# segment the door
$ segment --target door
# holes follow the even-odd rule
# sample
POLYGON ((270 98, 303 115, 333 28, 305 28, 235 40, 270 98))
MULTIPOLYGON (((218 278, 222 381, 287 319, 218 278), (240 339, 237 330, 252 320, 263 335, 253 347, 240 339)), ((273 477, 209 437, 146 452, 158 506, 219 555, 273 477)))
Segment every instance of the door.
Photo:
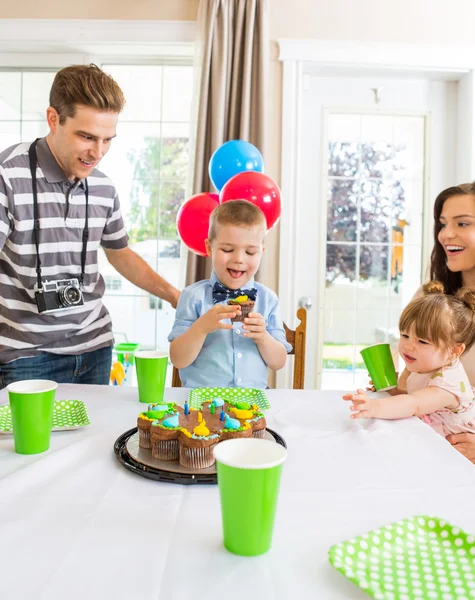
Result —
MULTIPOLYGON (((351 389, 367 382, 367 375, 359 353, 363 347, 380 342, 390 342, 396 354, 399 314, 427 274, 431 243, 431 207, 436 194, 445 187, 454 183, 454 158, 457 83, 416 78, 370 76, 352 77, 328 77, 308 69, 303 77, 298 113, 297 199, 293 216, 295 222, 293 247, 289 254, 298 267, 293 273, 293 302, 296 308, 299 298, 310 297, 314 307, 308 312, 306 388, 351 389)), ((288 266, 281 248, 281 276, 288 266)))

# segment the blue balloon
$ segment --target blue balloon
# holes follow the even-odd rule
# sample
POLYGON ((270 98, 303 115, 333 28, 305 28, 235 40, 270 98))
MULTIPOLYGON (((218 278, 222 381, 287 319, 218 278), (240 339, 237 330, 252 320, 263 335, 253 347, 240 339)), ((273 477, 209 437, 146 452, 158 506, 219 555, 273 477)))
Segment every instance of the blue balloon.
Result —
POLYGON ((233 140, 225 143, 218 148, 213 154, 209 163, 209 175, 213 184, 218 191, 225 185, 227 181, 237 174, 246 171, 252 171, 263 172, 264 168, 262 155, 254 145, 248 142, 240 140, 233 140))

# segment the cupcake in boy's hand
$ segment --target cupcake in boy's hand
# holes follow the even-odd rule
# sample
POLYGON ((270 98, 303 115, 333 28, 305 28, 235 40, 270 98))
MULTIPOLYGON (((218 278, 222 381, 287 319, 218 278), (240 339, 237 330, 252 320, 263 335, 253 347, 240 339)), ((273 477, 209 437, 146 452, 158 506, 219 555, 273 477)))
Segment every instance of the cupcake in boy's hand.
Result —
POLYGON ((254 310, 255 301, 249 300, 248 295, 244 295, 228 301, 228 305, 233 306, 239 306, 241 310, 240 314, 231 319, 231 322, 242 322, 254 310))

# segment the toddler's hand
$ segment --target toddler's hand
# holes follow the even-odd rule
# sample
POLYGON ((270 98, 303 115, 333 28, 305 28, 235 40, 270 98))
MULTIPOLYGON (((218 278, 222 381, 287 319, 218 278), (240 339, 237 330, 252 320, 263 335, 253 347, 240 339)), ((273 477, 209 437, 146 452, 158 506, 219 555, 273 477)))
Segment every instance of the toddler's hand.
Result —
POLYGON ((244 320, 243 331, 245 329, 244 336, 254 339, 256 342, 263 341, 266 334, 266 325, 264 317, 260 314, 255 312, 251 312, 244 320))
POLYGON ((238 313, 240 309, 238 307, 234 306, 220 304, 216 304, 197 320, 196 322, 205 334, 212 333, 219 329, 233 329, 232 324, 227 324, 221 323, 221 320, 235 317, 238 313))
MULTIPOLYGON (((371 387, 366 387, 366 391, 376 392, 377 391, 375 387, 374 386, 373 381, 370 379, 369 380, 369 386, 371 387)), ((396 376, 399 381, 399 373, 400 372, 396 371, 396 376)), ((369 379, 370 377, 369 373, 368 375, 369 379)), ((391 390, 389 390, 389 393, 391 393, 391 390)))
POLYGON ((353 419, 364 418, 370 418, 374 417, 372 407, 373 401, 369 399, 362 389, 358 389, 356 394, 344 394, 343 399, 353 402, 350 408, 353 411, 358 411, 353 414, 349 417, 353 419))

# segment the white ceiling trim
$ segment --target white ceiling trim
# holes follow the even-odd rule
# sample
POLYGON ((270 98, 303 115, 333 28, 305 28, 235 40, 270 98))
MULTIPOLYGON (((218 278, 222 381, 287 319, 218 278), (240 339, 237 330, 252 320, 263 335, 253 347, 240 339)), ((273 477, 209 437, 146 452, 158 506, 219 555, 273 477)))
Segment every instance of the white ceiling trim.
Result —
POLYGON ((112 54, 153 55, 165 53, 174 56, 193 56, 196 31, 196 23, 188 21, 81 20, 43 19, 0 19, 0 52, 7 53, 63 52, 102 55, 112 54))

